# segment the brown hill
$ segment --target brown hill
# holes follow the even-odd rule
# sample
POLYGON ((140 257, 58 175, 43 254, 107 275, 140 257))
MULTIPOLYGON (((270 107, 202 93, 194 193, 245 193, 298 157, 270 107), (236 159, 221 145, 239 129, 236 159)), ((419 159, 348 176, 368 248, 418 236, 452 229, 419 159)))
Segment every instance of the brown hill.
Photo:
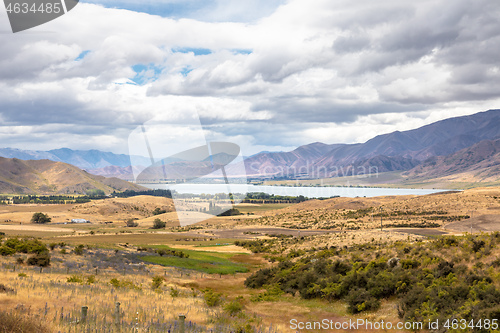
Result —
POLYGON ((447 156, 439 156, 428 159, 422 164, 403 174, 410 180, 437 178, 461 174, 468 174, 472 177, 484 181, 496 181, 500 180, 500 139, 495 140, 484 140, 469 147, 447 156))
POLYGON ((106 193, 110 193, 114 191, 135 190, 144 190, 144 188, 116 178, 107 178, 90 174, 72 165, 60 162, 55 162, 48 160, 24 160, 4 158, 0 157, 0 193, 21 194, 85 194, 88 190, 97 189, 102 190, 106 193))
MULTIPOLYGON (((71 208, 71 212, 77 215, 74 216, 85 218, 94 221, 124 221, 130 218, 138 219, 140 223, 144 219, 152 225, 152 221, 157 217, 166 222, 171 214, 167 216, 168 213, 175 212, 173 200, 168 198, 148 196, 136 196, 129 198, 112 198, 103 200, 99 200, 77 205, 71 208), (154 215, 153 211, 157 208, 167 211, 167 214, 154 215)), ((172 219, 176 219, 175 213, 174 214, 172 219)))
POLYGON ((281 209, 266 213, 261 217, 247 222, 258 225, 276 227, 343 230, 351 230, 379 228, 381 224, 386 227, 400 227, 409 226, 426 227, 438 225, 444 227, 451 223, 463 221, 470 229, 470 221, 469 216, 489 216, 486 221, 484 217, 480 220, 488 224, 488 230, 500 230, 500 220, 498 219, 500 210, 500 187, 492 187, 490 188, 479 188, 462 191, 452 191, 425 195, 387 196, 367 198, 349 198, 341 197, 322 200, 310 200, 281 209), (490 223, 496 222, 494 226, 490 223))

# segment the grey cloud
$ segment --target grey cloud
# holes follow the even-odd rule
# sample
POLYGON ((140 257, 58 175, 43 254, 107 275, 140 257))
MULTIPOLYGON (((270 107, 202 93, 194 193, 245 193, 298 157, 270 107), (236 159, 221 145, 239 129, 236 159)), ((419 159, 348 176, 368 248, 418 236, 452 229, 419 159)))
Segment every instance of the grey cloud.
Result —
POLYGON ((356 34, 346 36, 341 36, 335 40, 332 47, 337 54, 353 53, 368 49, 370 48, 370 38, 366 35, 356 34))

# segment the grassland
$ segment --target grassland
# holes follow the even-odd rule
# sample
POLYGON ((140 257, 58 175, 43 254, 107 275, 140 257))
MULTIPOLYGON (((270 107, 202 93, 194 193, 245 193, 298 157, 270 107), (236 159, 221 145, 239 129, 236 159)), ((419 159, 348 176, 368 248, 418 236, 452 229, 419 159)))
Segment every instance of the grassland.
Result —
MULTIPOLYGON (((343 278, 336 281, 308 281, 302 273, 312 272, 318 278, 333 279, 333 274, 322 275, 320 264, 314 272, 316 259, 326 260, 325 268, 339 260, 354 267, 357 262, 366 262, 360 273, 374 261, 382 263, 393 257, 403 260, 417 260, 420 264, 412 276, 431 273, 438 277, 440 261, 451 262, 467 273, 458 279, 468 276, 489 277, 497 289, 500 276, 494 263, 499 254, 499 241, 490 233, 500 229, 500 188, 482 188, 453 193, 418 196, 363 198, 336 198, 325 200, 312 200, 298 204, 239 205, 238 210, 246 212, 244 216, 218 217, 182 228, 172 222, 165 230, 154 230, 149 227, 152 209, 169 206, 145 197, 132 200, 97 201, 83 205, 8 205, 0 207, 0 232, 5 232, 4 241, 13 235, 38 237, 49 246, 50 266, 41 268, 27 264, 28 254, 20 252, 13 255, 0 256, 0 283, 16 292, 0 292, 0 311, 10 311, 43 323, 52 332, 79 332, 88 329, 101 332, 114 330, 114 302, 122 303, 122 332, 164 332, 179 324, 178 314, 184 313, 199 331, 230 332, 292 332, 289 322, 292 317, 300 321, 311 321, 326 318, 336 321, 364 319, 394 322, 402 321, 396 309, 401 300, 398 295, 379 298, 377 307, 356 314, 350 313, 348 294, 337 297, 321 297, 321 290, 328 292, 328 283, 341 283, 343 278), (91 220, 92 224, 49 224, 40 226, 29 224, 32 212, 47 212, 55 222, 63 222, 74 216, 91 220), (254 288, 245 287, 245 281, 261 269, 271 269, 268 283, 254 288), (141 247, 182 251, 188 259, 137 250, 141 247), (138 217, 139 227, 126 227, 124 221, 128 215, 138 217), (457 237, 456 245, 436 246, 445 237, 457 237), (299 286, 317 293, 320 297, 301 297, 299 286), (284 262, 291 262, 296 268, 292 273, 277 268, 284 262), (81 324, 81 306, 89 306, 88 321, 81 324), (280 293, 273 287, 280 278, 283 288, 280 293), (75 248, 83 244, 83 254, 77 254, 75 248), (154 277, 161 282, 159 287, 153 288, 154 277), (403 227, 412 223, 419 223, 419 228, 403 227), (241 242, 255 242, 250 247, 241 242), (473 235, 462 236, 472 229, 473 235)), ((432 285, 424 285, 428 292, 433 293, 432 285)), ((400 274, 383 268, 385 274, 400 274)), ((367 275, 382 272, 366 270, 367 275)), ((443 276, 441 284, 449 283, 443 276)))
MULTIPOLYGON (((244 273, 248 272, 248 268, 244 265, 230 260, 236 255, 229 253, 209 252, 189 250, 183 250, 181 251, 189 257, 181 258, 174 256, 159 257, 157 256, 148 256, 142 257, 142 260, 164 266, 169 266, 193 270, 210 274, 227 274, 244 273)), ((166 246, 153 246, 157 249, 176 249, 166 246)))

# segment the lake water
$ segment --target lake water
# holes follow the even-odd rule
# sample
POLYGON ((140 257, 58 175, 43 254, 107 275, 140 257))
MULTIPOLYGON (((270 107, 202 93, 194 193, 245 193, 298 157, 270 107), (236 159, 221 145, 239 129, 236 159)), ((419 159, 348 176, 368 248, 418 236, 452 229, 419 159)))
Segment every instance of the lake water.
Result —
POLYGON ((400 195, 423 195, 446 191, 438 189, 410 189, 388 188, 368 188, 346 187, 299 187, 277 186, 242 184, 230 184, 229 186, 224 184, 179 184, 175 185, 157 184, 138 184, 151 189, 171 189, 181 193, 206 194, 229 193, 241 193, 260 192, 277 195, 288 196, 297 196, 302 195, 309 198, 317 198, 324 197, 328 198, 333 196, 350 197, 370 197, 400 195))

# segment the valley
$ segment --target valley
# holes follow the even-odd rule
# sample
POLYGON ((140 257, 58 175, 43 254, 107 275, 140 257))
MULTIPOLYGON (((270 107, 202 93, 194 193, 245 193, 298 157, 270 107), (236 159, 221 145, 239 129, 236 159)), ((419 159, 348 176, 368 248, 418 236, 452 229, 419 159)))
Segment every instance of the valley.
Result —
MULTIPOLYGON (((0 309, 16 308, 20 316, 42 322, 40 332, 98 330, 132 332, 137 329, 163 333, 168 329, 178 330, 181 324, 180 314, 186 315, 186 331, 243 332, 292 332, 290 320, 305 322, 325 318, 337 322, 361 319, 394 323, 424 319, 419 315, 413 319, 404 313, 420 313, 423 303, 409 303, 408 298, 415 290, 409 289, 406 295, 388 289, 387 294, 367 294, 331 293, 328 283, 348 283, 342 272, 338 280, 312 280, 307 283, 301 272, 321 268, 310 264, 320 259, 322 269, 333 269, 335 262, 343 262, 347 271, 355 262, 362 263, 368 283, 375 283, 377 274, 404 280, 407 273, 422 274, 419 270, 438 272, 440 261, 454 263, 458 270, 465 262, 467 274, 475 274, 488 281, 488 288, 498 288, 498 265, 487 270, 499 250, 496 238, 500 229, 500 187, 491 187, 418 196, 391 196, 367 198, 335 198, 284 204, 243 203, 236 207, 245 215, 214 217, 193 225, 181 227, 177 221, 172 199, 147 196, 101 199, 81 204, 24 204, 0 206, 1 268, 0 275, 5 292, 0 292, 0 309), (19 240, 35 237, 48 249, 40 252, 50 255, 50 265, 29 265, 28 259, 37 255, 30 250, 17 252, 20 246, 9 245, 15 237, 19 240), (30 223, 31 214, 44 211, 53 221, 41 225, 30 223), (418 265, 390 268, 386 264, 393 257, 405 263, 415 259, 418 265), (115 320, 115 302, 120 302, 122 310, 118 327, 115 320), (152 229, 155 217, 166 222, 165 228, 152 229), (91 221, 83 224, 69 223, 75 217, 91 221), (87 318, 82 322, 81 306, 88 306, 87 318), (288 272, 287 264, 301 268, 296 273, 288 272), (474 252, 468 247, 476 242, 481 246, 474 252), (127 227, 127 220, 132 218, 137 226, 127 227), (283 281, 277 284, 275 274, 281 274, 283 281), (263 269, 266 273, 264 281, 259 277, 263 269), (157 208, 165 213, 153 215, 157 208), (367 269, 380 266, 375 272, 367 269), (308 292, 300 286, 309 286, 308 292)), ((433 318, 445 318, 452 311, 445 307, 435 307, 433 318)), ((496 317, 492 304, 481 304, 481 315, 496 317)), ((473 289, 462 302, 472 301, 473 289)), ((433 293, 432 285, 426 285, 426 292, 433 293)), ((360 327, 359 332, 371 331, 360 327)), ((459 315, 469 318, 465 311, 459 315)))

